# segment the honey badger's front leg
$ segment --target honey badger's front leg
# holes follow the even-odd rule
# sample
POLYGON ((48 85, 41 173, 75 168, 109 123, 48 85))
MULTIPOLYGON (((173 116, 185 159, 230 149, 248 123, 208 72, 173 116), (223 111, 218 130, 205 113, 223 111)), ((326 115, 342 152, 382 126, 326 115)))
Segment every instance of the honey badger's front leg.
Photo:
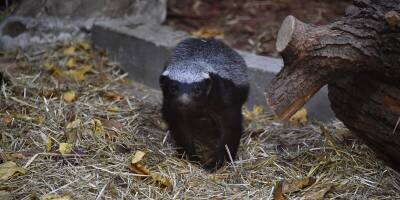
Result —
POLYGON ((207 164, 204 168, 210 171, 214 171, 218 169, 223 166, 225 160, 230 161, 230 156, 234 161, 238 149, 242 133, 243 128, 242 127, 242 119, 241 106, 237 107, 233 107, 223 111, 217 114, 212 114, 212 117, 215 121, 221 134, 216 147, 213 160, 207 164))
POLYGON ((188 119, 181 115, 176 112, 172 111, 165 106, 165 104, 164 103, 163 110, 163 116, 166 121, 167 121, 169 127, 170 133, 174 139, 175 142, 177 147, 178 154, 181 156, 187 156, 189 160, 193 161, 197 161, 196 162, 200 160, 197 154, 196 153, 192 132, 193 132, 189 126, 188 119))

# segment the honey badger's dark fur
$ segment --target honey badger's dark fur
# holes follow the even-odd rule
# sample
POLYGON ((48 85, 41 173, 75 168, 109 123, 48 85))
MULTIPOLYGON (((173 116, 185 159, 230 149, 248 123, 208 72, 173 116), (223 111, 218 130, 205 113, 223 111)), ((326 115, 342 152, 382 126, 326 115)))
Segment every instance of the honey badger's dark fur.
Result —
POLYGON ((167 123, 178 148, 178 153, 183 155, 185 153, 191 161, 200 161, 199 157, 197 156, 193 137, 198 136, 208 139, 208 133, 213 128, 218 130, 216 135, 217 139, 216 149, 214 151, 212 161, 206 164, 205 168, 211 171, 215 170, 221 167, 225 160, 230 161, 225 145, 227 146, 232 157, 234 160, 239 144, 243 129, 241 109, 247 98, 249 90, 247 67, 243 59, 240 55, 220 41, 213 39, 186 39, 177 45, 173 54, 168 61, 159 80, 163 94, 162 117, 167 123))

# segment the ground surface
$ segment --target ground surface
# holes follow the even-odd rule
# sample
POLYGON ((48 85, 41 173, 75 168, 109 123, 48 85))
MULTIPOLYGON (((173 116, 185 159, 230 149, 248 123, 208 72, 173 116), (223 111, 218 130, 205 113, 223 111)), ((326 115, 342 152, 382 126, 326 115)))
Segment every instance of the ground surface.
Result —
POLYGON ((277 32, 282 21, 288 15, 293 15, 304 22, 321 25, 332 21, 343 16, 346 7, 350 4, 351 0, 266 0, 262 1, 248 0, 228 0, 224 1, 202 0, 188 0, 184 1, 178 0, 168 0, 168 15, 166 23, 182 30, 206 34, 223 34, 225 40, 232 46, 239 49, 251 51, 259 54, 277 56, 275 49, 275 44, 277 32))
POLYGON ((213 174, 208 174, 197 165, 176 157, 172 141, 160 120, 159 105, 149 98, 147 89, 127 80, 125 74, 120 74, 118 66, 100 51, 93 51, 91 47, 85 43, 26 49, 22 52, 2 53, 0 60, 4 84, 1 88, 0 104, 0 199, 14 198, 21 199, 49 198, 59 194, 65 198, 84 199, 157 199, 320 199, 324 196, 331 199, 400 199, 399 175, 383 165, 365 145, 353 138, 341 124, 312 124, 302 127, 291 127, 275 122, 259 108, 249 111, 244 111, 246 131, 242 139, 237 161, 213 174), (145 157, 135 156, 135 164, 131 164, 132 154, 138 151, 145 152, 145 157))

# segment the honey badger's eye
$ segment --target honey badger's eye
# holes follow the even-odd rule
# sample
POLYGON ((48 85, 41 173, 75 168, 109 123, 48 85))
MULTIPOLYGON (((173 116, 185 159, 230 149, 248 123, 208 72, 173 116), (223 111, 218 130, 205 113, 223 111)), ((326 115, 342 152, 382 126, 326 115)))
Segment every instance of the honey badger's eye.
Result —
POLYGON ((178 92, 178 87, 175 85, 171 85, 169 89, 169 90, 172 95, 176 95, 178 92))
POLYGON ((197 96, 201 94, 202 92, 201 87, 199 85, 195 85, 197 86, 194 86, 193 90, 193 94, 197 96))

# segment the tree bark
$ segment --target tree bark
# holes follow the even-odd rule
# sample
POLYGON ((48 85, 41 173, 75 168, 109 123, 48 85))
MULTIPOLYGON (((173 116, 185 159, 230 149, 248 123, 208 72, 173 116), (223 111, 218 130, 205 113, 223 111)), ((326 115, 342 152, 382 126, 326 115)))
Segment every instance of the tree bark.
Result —
POLYGON ((398 0, 357 0, 346 10, 346 16, 338 21, 328 25, 316 27, 312 25, 304 23, 292 16, 288 16, 284 21, 279 31, 276 44, 277 49, 281 54, 286 66, 271 82, 269 87, 266 91, 267 102, 280 118, 286 120, 305 104, 322 86, 329 83, 346 74, 361 72, 376 72, 392 78, 400 77, 399 66, 400 62, 398 58, 400 54, 399 41, 400 22, 395 26, 389 26, 384 14, 390 13, 400 13, 400 4, 398 0))
POLYGON ((315 26, 304 23, 292 16, 288 16, 284 21, 278 34, 276 46, 284 61, 285 66, 272 81, 266 91, 267 102, 276 113, 280 119, 286 120, 305 104, 322 86, 328 84, 329 96, 333 110, 338 118, 351 130, 376 152, 379 157, 386 161, 395 169, 400 171, 400 52, 400 0, 354 0, 353 5, 348 8, 344 17, 333 23, 322 26, 315 26))
POLYGON ((385 161, 393 168, 400 172, 400 92, 399 81, 389 81, 384 77, 376 77, 370 74, 364 74, 360 75, 344 78, 328 85, 329 91, 329 98, 331 102, 331 106, 337 117, 356 135, 364 141, 369 147, 375 151, 378 157, 385 161))

